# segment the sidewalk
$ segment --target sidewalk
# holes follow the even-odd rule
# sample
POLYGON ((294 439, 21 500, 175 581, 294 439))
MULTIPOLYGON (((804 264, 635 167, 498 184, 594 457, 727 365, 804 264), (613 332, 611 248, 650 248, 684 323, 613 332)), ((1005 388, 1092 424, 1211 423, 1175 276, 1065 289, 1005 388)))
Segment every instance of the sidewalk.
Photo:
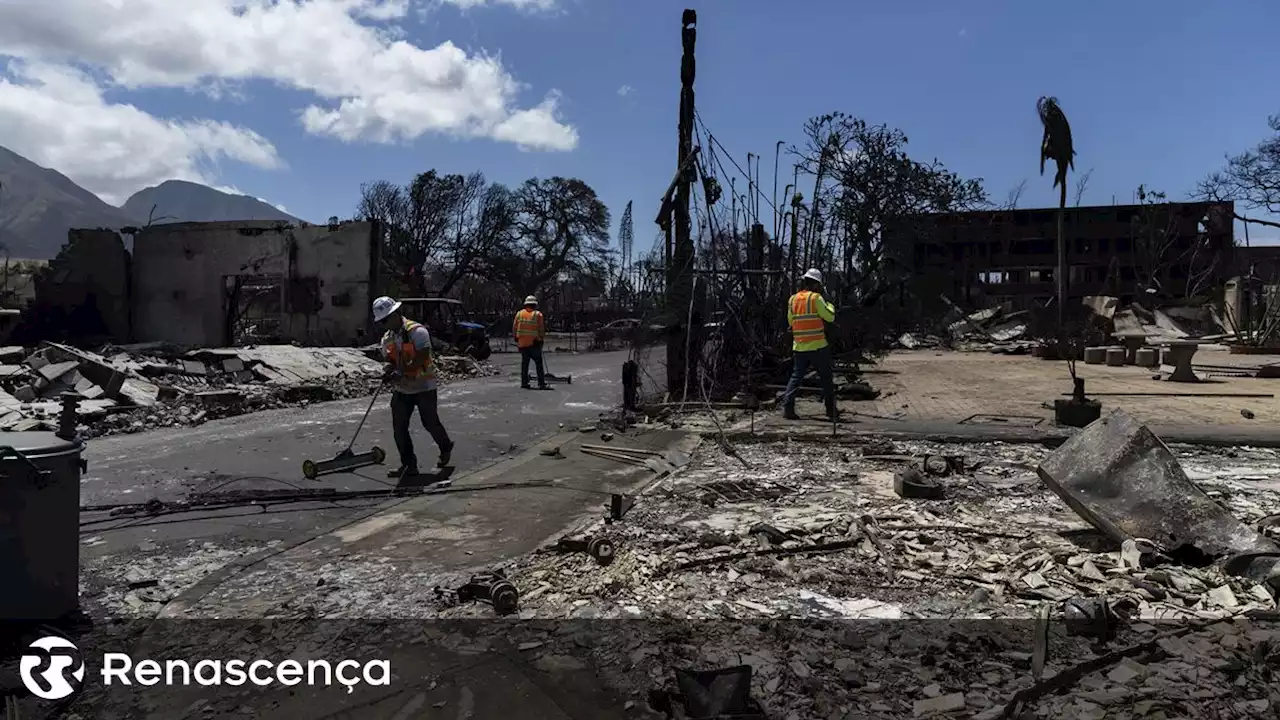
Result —
MULTIPOLYGON (((602 444, 601 433, 565 432, 539 444, 519 456, 453 481, 452 487, 431 490, 339 528, 333 528, 282 552, 270 551, 241 564, 237 571, 201 584, 170 602, 161 616, 169 618, 233 617, 370 618, 433 617, 430 588, 460 586, 474 571, 531 552, 587 516, 601 516, 611 493, 630 492, 655 480, 655 471, 581 453, 581 444, 602 444), (559 447, 562 457, 550 457, 541 453, 559 447)), ((676 430, 619 433, 609 445, 690 452, 699 439, 676 430)))
MULTIPOLYGON (((1055 426, 1051 403, 1072 389, 1066 364, 1032 357, 937 351, 894 351, 868 372, 864 379, 882 393, 876 401, 840 402, 847 421, 839 426, 837 434, 918 437, 957 442, 1031 442, 1058 444, 1075 430, 1055 426)), ((1078 363, 1075 369, 1086 381, 1086 394, 1102 402, 1103 414, 1121 408, 1140 420, 1166 442, 1226 446, 1280 447, 1280 400, 1274 397, 1238 397, 1280 393, 1280 380, 1237 377, 1213 377, 1199 384, 1161 382, 1153 379, 1160 372, 1135 366, 1111 367, 1078 363)), ((762 418, 762 432, 831 434, 815 395, 801 397, 797 405, 803 421, 789 422, 776 415, 762 418)), ((1196 355, 1196 363, 1226 366, 1273 361, 1271 356, 1231 356, 1224 352, 1203 351, 1196 355)))

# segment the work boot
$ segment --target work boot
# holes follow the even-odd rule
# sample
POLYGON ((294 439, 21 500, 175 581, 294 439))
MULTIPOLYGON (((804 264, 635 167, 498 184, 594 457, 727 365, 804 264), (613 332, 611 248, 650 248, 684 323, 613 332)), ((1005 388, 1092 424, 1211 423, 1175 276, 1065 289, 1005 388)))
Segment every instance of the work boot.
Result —
POLYGON ((533 389, 531 385, 529 384, 521 384, 521 389, 529 390, 533 389))
POLYGON ((784 418, 790 420, 797 420, 802 419, 798 415, 793 407, 786 407, 784 410, 784 418))
POLYGON ((437 465, 440 469, 449 466, 451 456, 451 452, 455 444, 451 442, 447 448, 443 448, 440 450, 440 454, 437 465))
POLYGON ((538 386, 539 391, 540 390, 550 390, 552 389, 550 385, 546 383, 543 383, 538 386))
POLYGON ((412 466, 402 465, 397 468, 388 472, 388 477, 394 479, 408 477, 413 477, 419 475, 417 468, 412 466))

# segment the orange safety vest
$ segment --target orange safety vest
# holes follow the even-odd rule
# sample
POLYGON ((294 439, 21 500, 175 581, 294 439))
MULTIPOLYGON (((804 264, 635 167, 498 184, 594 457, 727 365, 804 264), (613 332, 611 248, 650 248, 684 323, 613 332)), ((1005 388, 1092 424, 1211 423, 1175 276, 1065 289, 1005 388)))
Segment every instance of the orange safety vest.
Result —
POLYGON ((422 325, 405 318, 403 328, 403 343, 396 344, 394 333, 388 331, 384 338, 384 348, 389 362, 402 372, 404 377, 408 379, 434 379, 436 374, 433 355, 430 349, 425 350, 428 359, 421 369, 407 369, 415 360, 418 350, 411 338, 411 332, 422 325))
POLYGON ((536 310, 521 309, 516 315, 514 323, 514 334, 519 348, 526 348, 532 346, 542 335, 544 324, 542 313, 536 310))
POLYGON ((792 317, 791 326, 794 343, 804 343, 825 340, 825 330, 824 321, 818 313, 818 294, 807 290, 801 290, 791 297, 791 309, 792 317))

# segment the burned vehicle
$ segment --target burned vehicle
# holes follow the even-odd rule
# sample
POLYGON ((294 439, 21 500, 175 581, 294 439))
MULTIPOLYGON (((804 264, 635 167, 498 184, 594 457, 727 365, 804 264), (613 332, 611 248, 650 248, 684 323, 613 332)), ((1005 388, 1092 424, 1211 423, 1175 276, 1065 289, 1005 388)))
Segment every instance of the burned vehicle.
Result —
POLYGON ((467 355, 479 360, 485 360, 492 354, 485 325, 462 319, 462 302, 453 298, 433 297, 401 299, 402 310, 407 317, 425 325, 431 333, 433 346, 437 353, 467 355))

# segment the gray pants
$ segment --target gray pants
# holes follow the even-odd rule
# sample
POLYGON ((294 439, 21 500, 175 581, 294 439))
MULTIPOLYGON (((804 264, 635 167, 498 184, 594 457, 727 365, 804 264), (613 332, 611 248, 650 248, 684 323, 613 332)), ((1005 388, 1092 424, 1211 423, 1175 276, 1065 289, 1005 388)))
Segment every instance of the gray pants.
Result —
POLYGON ((434 389, 418 393, 410 394, 394 392, 391 397, 391 407, 394 438, 403 466, 413 469, 418 467, 410 431, 410 426, 414 410, 418 412, 424 427, 429 433, 441 451, 451 450, 453 445, 438 415, 438 391, 434 389))
POLYGON ((795 393, 811 367, 815 370, 822 386, 824 401, 828 415, 834 415, 836 409, 831 350, 829 345, 818 350, 793 352, 793 372, 783 397, 784 407, 787 414, 794 414, 795 393))

